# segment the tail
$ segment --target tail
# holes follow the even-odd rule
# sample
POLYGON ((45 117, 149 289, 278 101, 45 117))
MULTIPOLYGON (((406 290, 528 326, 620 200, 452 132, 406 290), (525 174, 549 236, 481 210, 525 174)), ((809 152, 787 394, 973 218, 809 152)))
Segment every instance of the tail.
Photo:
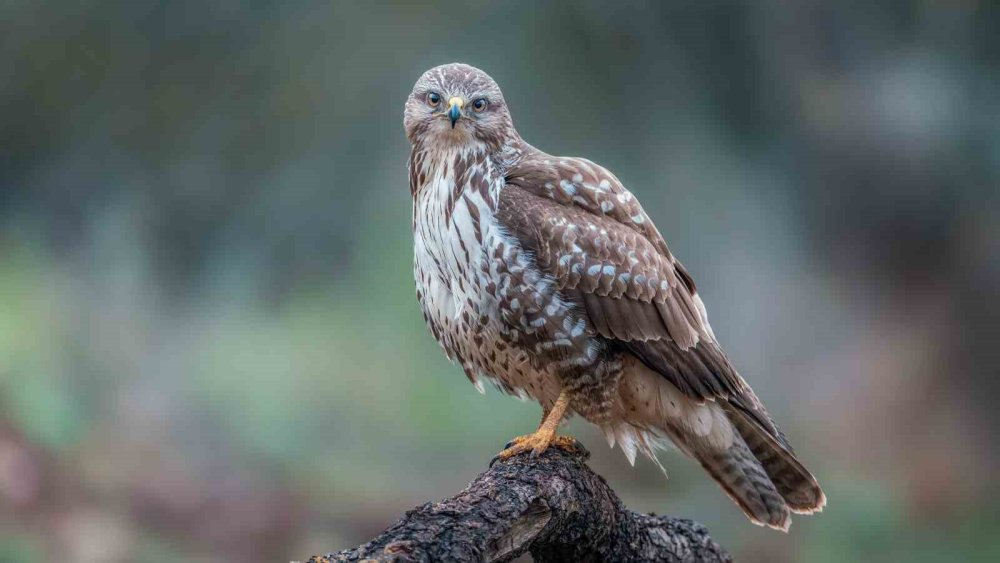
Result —
POLYGON ((700 403, 688 397, 658 374, 641 366, 633 366, 622 380, 620 390, 622 424, 616 426, 613 432, 631 461, 637 448, 655 460, 652 449, 661 442, 656 438, 669 438, 679 449, 697 460, 701 465, 753 522, 786 532, 791 522, 791 513, 811 513, 821 511, 827 500, 816 480, 796 457, 791 447, 750 390, 742 400, 721 398, 700 403))
POLYGON ((717 407, 726 413, 725 418, 734 430, 732 444, 725 450, 709 448, 689 448, 696 459, 753 522, 787 532, 791 522, 790 512, 808 514, 821 511, 826 502, 825 496, 816 480, 797 458, 783 436, 771 422, 774 434, 761 426, 757 419, 722 399, 717 407))
POLYGON ((793 513, 808 514, 821 511, 826 503, 826 498, 817 481, 797 458, 782 434, 772 423, 774 430, 773 434, 760 426, 756 419, 732 404, 725 403, 727 417, 785 502, 793 513))
POLYGON ((727 451, 695 450, 694 456, 702 466, 731 498, 754 523, 785 531, 787 531, 791 523, 790 507, 764 468, 743 440, 737 436, 727 451))

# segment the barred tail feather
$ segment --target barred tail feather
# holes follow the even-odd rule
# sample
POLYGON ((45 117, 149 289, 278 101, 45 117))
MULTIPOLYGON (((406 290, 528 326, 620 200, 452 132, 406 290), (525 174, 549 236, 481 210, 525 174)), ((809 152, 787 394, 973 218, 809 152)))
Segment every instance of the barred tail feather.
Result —
POLYGON ((611 444, 619 443, 631 462, 639 451, 655 461, 654 451, 671 442, 686 455, 695 458, 751 520, 759 524, 782 530, 788 530, 792 513, 811 513, 821 510, 827 501, 816 480, 799 462, 787 441, 749 390, 744 402, 722 398, 698 401, 689 397, 660 375, 635 360, 628 364, 619 386, 619 401, 616 412, 603 427, 611 444))
POLYGON ((696 459, 730 497, 754 523, 787 532, 791 522, 790 509, 761 464, 742 440, 738 436, 731 447, 725 451, 712 451, 700 450, 695 452, 696 459))
POLYGON ((756 421, 738 409, 727 406, 728 417, 754 456, 758 460, 777 490, 785 500, 791 510, 796 513, 807 514, 821 511, 826 503, 826 498, 817 481, 796 457, 792 451, 759 425, 756 421))

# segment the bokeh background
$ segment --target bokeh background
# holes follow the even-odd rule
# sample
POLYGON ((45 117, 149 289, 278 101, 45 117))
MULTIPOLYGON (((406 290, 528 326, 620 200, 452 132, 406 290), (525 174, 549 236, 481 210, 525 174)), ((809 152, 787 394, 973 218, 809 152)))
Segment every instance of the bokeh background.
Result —
POLYGON ((697 518, 742 561, 1000 561, 998 398, 1000 348, 1000 5, 983 0, 663 2, 342 2, 132 1, 45 2, 14 0, 0 5, 0 561, 288 561, 359 544, 413 506, 458 492, 512 436, 533 429, 540 409, 494 392, 480 396, 425 331, 414 296, 402 101, 425 68, 458 60, 482 67, 501 83, 522 136, 545 151, 588 157, 609 167, 637 194, 697 281, 720 339, 824 485, 831 503, 821 516, 796 518, 788 536, 752 526, 697 466, 673 452, 661 455, 670 479, 642 459, 634 469, 584 423, 569 427, 594 451, 592 464, 634 509, 697 518))

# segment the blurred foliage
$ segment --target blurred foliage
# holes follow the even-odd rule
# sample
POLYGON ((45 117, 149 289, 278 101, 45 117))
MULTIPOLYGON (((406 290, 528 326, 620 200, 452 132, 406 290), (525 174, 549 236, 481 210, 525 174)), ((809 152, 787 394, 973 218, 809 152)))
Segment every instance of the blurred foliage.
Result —
POLYGON ((699 284, 721 340, 824 484, 831 503, 821 516, 797 518, 788 536, 752 527, 692 462, 663 453, 670 480, 645 461, 633 468, 579 420, 569 427, 594 451, 593 463, 632 507, 696 518, 743 561, 994 561, 1000 557, 996 427, 1000 266, 1000 5, 988 1, 800 2, 245 2, 217 0, 202 2, 7 2, 0 6, 0 396, 0 561, 282 561, 357 544, 416 504, 455 493, 512 437, 532 428, 540 410, 492 391, 481 397, 446 360, 423 326, 414 296, 402 102, 422 70, 455 59, 482 67, 501 83, 522 136, 546 151, 585 156, 608 166, 638 195, 699 284))

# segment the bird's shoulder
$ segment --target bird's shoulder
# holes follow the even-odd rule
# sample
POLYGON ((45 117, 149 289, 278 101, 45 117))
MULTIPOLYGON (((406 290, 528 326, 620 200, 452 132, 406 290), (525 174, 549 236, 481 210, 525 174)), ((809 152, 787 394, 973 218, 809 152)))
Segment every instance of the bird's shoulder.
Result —
POLYGON ((638 200, 610 170, 585 158, 548 155, 534 149, 507 171, 506 183, 562 206, 583 210, 595 216, 603 217, 640 234, 662 255, 674 259, 664 239, 638 200))
POLYGON ((686 349, 702 338, 711 338, 711 330, 692 279, 670 252, 664 240, 638 201, 610 171, 583 158, 554 157, 538 153, 524 159, 508 171, 507 182, 498 202, 496 218, 522 246, 531 252, 538 267, 567 295, 574 295, 586 309, 595 328, 602 335, 627 340, 668 338, 686 349))

